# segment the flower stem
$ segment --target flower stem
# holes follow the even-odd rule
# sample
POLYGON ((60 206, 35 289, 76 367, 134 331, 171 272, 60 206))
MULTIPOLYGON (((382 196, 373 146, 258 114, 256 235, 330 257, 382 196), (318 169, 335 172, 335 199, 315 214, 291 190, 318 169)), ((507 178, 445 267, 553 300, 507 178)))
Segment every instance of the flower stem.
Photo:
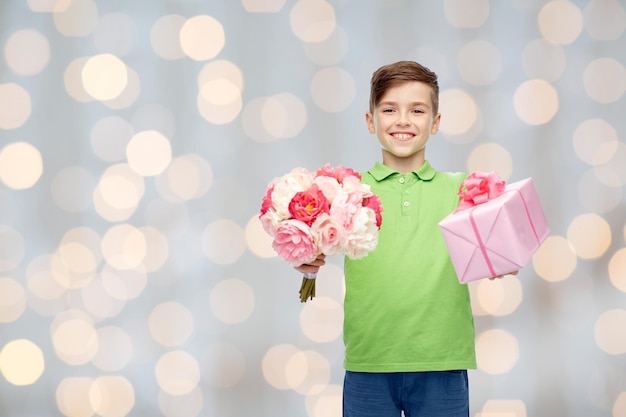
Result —
POLYGON ((306 302, 309 297, 312 300, 315 296, 315 277, 311 278, 304 276, 302 280, 301 287, 299 293, 301 302, 306 302))

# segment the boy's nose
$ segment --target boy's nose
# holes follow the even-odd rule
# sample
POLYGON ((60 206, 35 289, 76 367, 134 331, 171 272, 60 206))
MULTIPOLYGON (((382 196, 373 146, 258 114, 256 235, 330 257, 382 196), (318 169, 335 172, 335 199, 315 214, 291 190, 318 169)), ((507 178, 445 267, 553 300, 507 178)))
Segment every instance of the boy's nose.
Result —
POLYGON ((398 117, 396 123, 398 125, 406 125, 410 124, 410 122, 407 114, 403 113, 404 112, 399 112, 398 117))

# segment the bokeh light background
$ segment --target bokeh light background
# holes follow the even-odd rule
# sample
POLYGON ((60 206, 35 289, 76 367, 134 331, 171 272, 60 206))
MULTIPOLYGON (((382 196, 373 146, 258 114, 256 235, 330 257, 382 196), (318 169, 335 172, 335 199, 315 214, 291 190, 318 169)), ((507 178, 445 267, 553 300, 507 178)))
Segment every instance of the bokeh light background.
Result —
POLYGON ((626 17, 624 1, 454 0, 435 1, 280 0, 2 0, 0 10, 0 416, 122 417, 275 416, 340 417, 343 347, 341 336, 343 284, 342 259, 333 257, 319 275, 317 299, 302 305, 297 296, 301 277, 275 256, 256 216, 267 182, 299 165, 313 170, 328 162, 365 170, 381 156, 375 139, 364 124, 370 74, 381 65, 401 59, 419 60, 440 74, 442 127, 430 142, 427 157, 440 170, 496 170, 510 182, 533 176, 553 233, 518 277, 471 283, 477 330, 478 370, 470 372, 472 417, 626 416, 626 17))

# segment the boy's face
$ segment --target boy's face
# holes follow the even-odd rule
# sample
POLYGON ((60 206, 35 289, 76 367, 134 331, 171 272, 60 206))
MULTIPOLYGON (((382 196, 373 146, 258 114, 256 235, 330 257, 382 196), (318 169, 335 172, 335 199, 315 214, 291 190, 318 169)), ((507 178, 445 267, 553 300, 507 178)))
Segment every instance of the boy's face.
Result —
POLYGON ((418 169, 424 162, 424 149, 430 135, 437 132, 440 120, 440 114, 434 114, 432 106, 432 88, 423 82, 409 81, 389 88, 376 106, 373 112, 366 112, 366 120, 369 132, 376 135, 382 147, 383 157, 383 163, 391 168, 403 173, 418 169))

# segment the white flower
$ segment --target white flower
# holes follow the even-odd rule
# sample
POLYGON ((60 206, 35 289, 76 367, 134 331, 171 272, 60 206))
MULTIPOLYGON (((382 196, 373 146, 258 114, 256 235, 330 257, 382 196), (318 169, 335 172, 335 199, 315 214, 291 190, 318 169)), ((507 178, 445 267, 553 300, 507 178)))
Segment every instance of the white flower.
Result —
POLYGON ((362 206, 362 197, 357 193, 346 193, 342 191, 337 194, 330 208, 330 215, 338 219, 338 220, 346 230, 352 230, 353 228, 354 217, 358 211, 362 206))
POLYGON ((361 207, 353 217, 353 225, 347 237, 346 251, 345 255, 351 259, 358 259, 364 257, 370 251, 376 248, 378 241, 378 229, 376 225, 376 216, 374 210, 367 207, 361 207))
POLYGON ((260 216, 260 220, 263 227, 266 232, 271 236, 275 236, 279 223, 283 220, 277 213, 274 209, 270 208, 266 213, 260 216))

